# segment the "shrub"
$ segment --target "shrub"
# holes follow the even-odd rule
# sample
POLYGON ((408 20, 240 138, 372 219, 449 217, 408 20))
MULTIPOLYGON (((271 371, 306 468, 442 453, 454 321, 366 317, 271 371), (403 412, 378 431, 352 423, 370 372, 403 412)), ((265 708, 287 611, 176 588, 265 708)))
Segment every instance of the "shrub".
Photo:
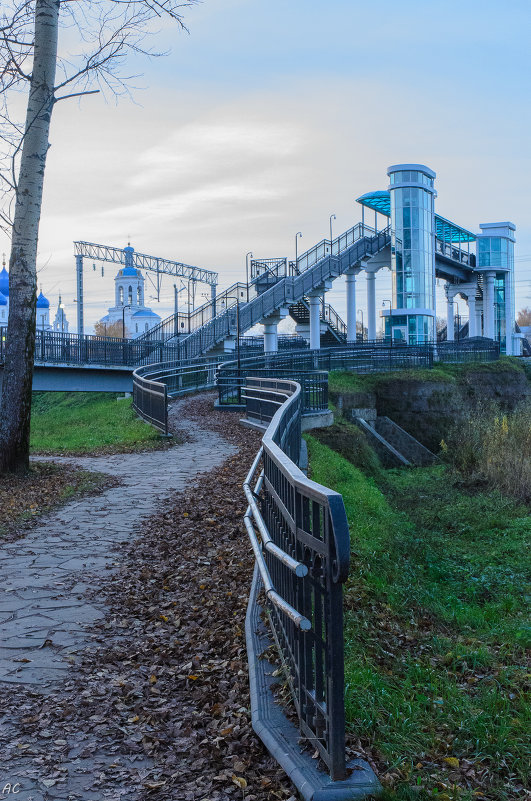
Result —
POLYGON ((531 502, 531 402, 527 401, 511 412, 505 413, 493 403, 479 405, 460 418, 458 423, 450 430, 447 440, 441 444, 444 455, 464 476, 482 478, 504 493, 518 498, 527 502, 531 502))

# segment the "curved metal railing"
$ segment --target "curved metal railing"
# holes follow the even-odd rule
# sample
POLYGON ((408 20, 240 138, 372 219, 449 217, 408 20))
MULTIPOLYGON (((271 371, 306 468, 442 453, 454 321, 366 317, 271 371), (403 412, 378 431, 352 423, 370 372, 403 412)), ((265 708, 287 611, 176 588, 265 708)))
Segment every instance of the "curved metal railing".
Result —
POLYGON ((256 563, 265 592, 270 623, 285 666, 299 720, 301 732, 317 750, 328 767, 333 780, 345 779, 345 751, 343 616, 342 584, 349 574, 350 537, 342 495, 307 478, 297 465, 300 450, 302 397, 300 385, 294 381, 248 377, 243 393, 255 419, 260 404, 260 418, 271 420, 244 484, 244 491, 249 504, 243 520, 256 558, 256 563), (260 462, 264 466, 258 476, 260 462))

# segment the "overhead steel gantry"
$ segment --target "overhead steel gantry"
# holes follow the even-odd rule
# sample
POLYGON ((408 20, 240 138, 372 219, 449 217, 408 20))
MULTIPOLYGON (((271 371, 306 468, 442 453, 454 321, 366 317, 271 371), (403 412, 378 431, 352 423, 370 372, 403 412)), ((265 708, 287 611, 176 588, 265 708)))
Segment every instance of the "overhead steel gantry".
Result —
POLYGON ((77 286, 77 308, 78 334, 84 334, 83 285, 83 259, 88 258, 93 261, 116 263, 156 273, 157 277, 156 286, 158 299, 160 295, 160 279, 162 274, 185 278, 185 280, 204 283, 211 285, 212 300, 215 301, 216 289, 218 281, 218 273, 197 267, 174 261, 135 252, 130 245, 125 248, 118 248, 75 240, 74 245, 76 262, 77 286))

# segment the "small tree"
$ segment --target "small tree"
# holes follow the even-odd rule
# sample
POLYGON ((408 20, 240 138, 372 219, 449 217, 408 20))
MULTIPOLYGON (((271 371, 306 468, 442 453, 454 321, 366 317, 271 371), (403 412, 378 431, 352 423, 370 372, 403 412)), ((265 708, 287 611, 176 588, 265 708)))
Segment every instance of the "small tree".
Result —
POLYGON ((167 16, 183 27, 180 10, 196 1, 180 3, 169 0, 98 0, 3 0, 0 25, 0 140, 4 149, 0 178, 4 196, 0 221, 11 234, 10 273, 10 304, 2 392, 0 400, 0 472, 24 470, 28 468, 32 381, 35 339, 36 291, 36 259, 46 159, 53 108, 61 100, 107 90, 119 94, 127 93, 127 78, 122 75, 121 68, 129 52, 159 55, 145 48, 146 37, 153 32, 153 23, 167 16), (76 57, 58 58, 59 32, 68 28, 79 33, 80 50, 76 57), (25 123, 19 124, 12 116, 9 104, 14 92, 29 86, 25 123))
POLYGON ((122 326, 122 321, 120 320, 111 323, 104 323, 100 321, 96 322, 94 326, 94 333, 96 337, 119 338, 130 338, 130 333, 126 325, 123 331, 122 326))
POLYGON ((531 326, 531 307, 525 307, 520 310, 517 315, 517 319, 516 321, 519 327, 526 327, 531 326))

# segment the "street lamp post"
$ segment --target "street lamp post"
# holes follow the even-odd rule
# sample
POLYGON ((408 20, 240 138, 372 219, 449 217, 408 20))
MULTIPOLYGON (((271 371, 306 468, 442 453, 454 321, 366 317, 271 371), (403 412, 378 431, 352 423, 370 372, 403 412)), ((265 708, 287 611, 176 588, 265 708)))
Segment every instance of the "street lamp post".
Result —
MULTIPOLYGON (((392 345, 392 329, 391 306, 391 300, 389 299, 383 299, 382 302, 382 306, 383 308, 385 303, 389 303, 389 319, 390 323, 389 325, 390 337, 391 347, 392 345)), ((383 319, 383 337, 385 341, 385 316, 383 319)))
POLYGON ((336 216, 335 214, 331 214, 329 218, 330 238, 331 248, 330 252, 332 252, 332 241, 333 237, 332 220, 336 220, 336 216))
POLYGON ((362 327, 361 338, 362 344, 364 340, 364 330, 363 315, 363 311, 362 309, 358 309, 358 314, 362 315, 361 316, 361 323, 362 327))
POLYGON ((237 294, 236 303, 236 328, 237 340, 236 344, 237 354, 238 396, 238 404, 241 404, 241 364, 240 341, 240 321, 239 298, 237 294))
POLYGON ((125 309, 127 308, 131 309, 131 304, 127 304, 122 307, 122 339, 125 339, 125 309))
POLYGON ((249 263, 248 261, 249 257, 253 258, 253 253, 249 251, 246 255, 246 273, 247 295, 247 304, 249 301, 249 263))
POLYGON ((122 359, 124 364, 126 364, 125 336, 125 308, 131 308, 131 304, 127 304, 122 307, 122 359))
POLYGON ((302 239, 302 231, 301 233, 300 231, 296 233, 295 238, 295 270, 297 273, 298 252, 298 238, 301 237, 302 239))

